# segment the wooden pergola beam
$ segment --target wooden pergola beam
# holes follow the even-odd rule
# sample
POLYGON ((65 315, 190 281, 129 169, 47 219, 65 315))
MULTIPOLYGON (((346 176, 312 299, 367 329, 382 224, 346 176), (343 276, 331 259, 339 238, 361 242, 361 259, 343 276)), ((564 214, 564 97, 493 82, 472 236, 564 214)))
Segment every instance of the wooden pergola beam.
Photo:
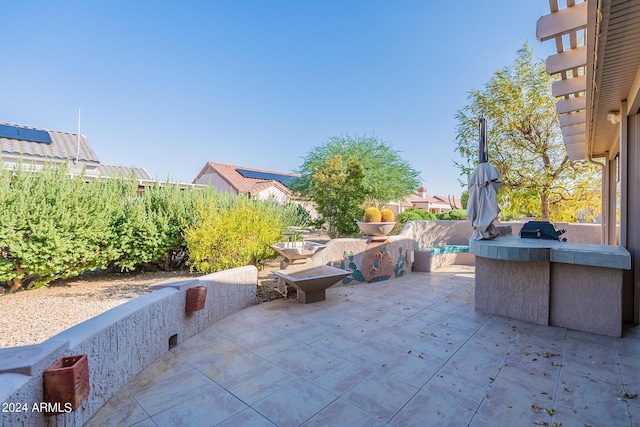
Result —
POLYGON ((568 126, 581 123, 586 123, 586 115, 585 111, 576 111, 578 112, 573 112, 565 114, 561 114, 559 117, 559 121, 561 126, 568 126))
POLYGON ((536 38, 540 41, 544 41, 581 29, 586 28, 587 24, 587 1, 562 9, 539 18, 536 25, 536 38))
POLYGON ((586 91, 587 83, 585 74, 581 76, 579 76, 557 81, 552 84, 552 95, 556 97, 565 96, 572 94, 577 94, 577 93, 586 91))
POLYGON ((556 103, 556 110, 558 114, 562 114, 580 110, 584 110, 586 107, 586 96, 581 96, 579 97, 575 97, 567 99, 562 99, 556 103))
POLYGON ((585 46, 581 46, 564 52, 549 56, 546 61, 546 69, 549 74, 554 74, 565 71, 576 69, 585 66, 587 62, 587 51, 585 46))

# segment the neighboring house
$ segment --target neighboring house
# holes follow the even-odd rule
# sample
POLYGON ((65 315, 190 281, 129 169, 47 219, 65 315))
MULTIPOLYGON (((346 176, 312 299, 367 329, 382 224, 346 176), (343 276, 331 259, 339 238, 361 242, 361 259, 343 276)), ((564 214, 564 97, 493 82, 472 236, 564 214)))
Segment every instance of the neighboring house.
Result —
POLYGON ((435 214, 452 210, 453 209, 461 209, 462 205, 460 199, 451 197, 439 196, 431 196, 427 194, 427 191, 424 187, 420 187, 417 192, 414 193, 409 196, 401 203, 390 203, 386 206, 397 214, 405 211, 410 208, 419 208, 435 214))
POLYGON ((107 178, 115 178, 119 177, 130 178, 134 178, 142 183, 149 183, 154 182, 152 178, 145 169, 141 168, 120 166, 113 166, 100 164, 97 169, 100 177, 107 178))
POLYGON ((98 169, 100 161, 84 136, 67 132, 47 130, 26 126, 0 122, 0 139, 2 162, 5 167, 14 168, 20 162, 27 167, 42 168, 45 162, 53 162, 68 163, 70 172, 75 175, 79 175, 83 171, 88 178, 96 178, 100 176, 98 169))
MULTIPOLYGON (((105 165, 100 162, 85 136, 74 133, 36 128, 29 126, 0 122, 0 132, 1 158, 3 167, 14 168, 20 163, 25 167, 30 168, 41 169, 46 162, 67 163, 70 173, 75 176, 83 175, 86 181, 90 181, 99 178, 115 178, 122 177, 129 178, 134 177, 138 182, 138 186, 141 192, 147 184, 154 182, 145 169, 141 168, 105 165)), ((182 188, 189 185, 180 184, 182 188)))
POLYGON ((554 0, 549 2, 550 13, 538 19, 536 30, 537 40, 555 43, 557 53, 547 58, 547 72, 561 76, 552 86, 552 94, 558 97, 556 107, 568 156, 571 161, 591 161, 601 165, 603 173, 602 178, 603 213, 602 243, 623 246, 631 253, 631 271, 625 272, 622 293, 623 321, 636 324, 640 323, 640 227, 640 119, 640 4, 637 0, 590 0, 578 3, 567 1, 565 7, 554 0))
POLYGON ((288 186, 300 175, 294 174, 218 163, 212 162, 208 162, 192 183, 197 184, 208 185, 216 188, 222 192, 227 192, 235 194, 245 194, 249 197, 259 200, 273 199, 281 203, 285 203, 293 198, 293 194, 288 186))

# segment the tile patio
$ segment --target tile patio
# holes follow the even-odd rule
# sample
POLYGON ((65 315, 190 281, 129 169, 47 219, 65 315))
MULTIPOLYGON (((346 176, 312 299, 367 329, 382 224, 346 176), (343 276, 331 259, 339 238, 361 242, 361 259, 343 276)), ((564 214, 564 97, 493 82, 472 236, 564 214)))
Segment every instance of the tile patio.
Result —
POLYGON ((479 313, 474 310, 474 267, 453 265, 430 273, 414 273, 398 280, 329 288, 326 301, 304 305, 293 299, 268 302, 235 313, 174 348, 127 383, 86 425, 95 426, 336 426, 512 426, 516 425, 609 426, 640 426, 640 360, 640 328, 628 328, 620 339, 549 327, 479 313))

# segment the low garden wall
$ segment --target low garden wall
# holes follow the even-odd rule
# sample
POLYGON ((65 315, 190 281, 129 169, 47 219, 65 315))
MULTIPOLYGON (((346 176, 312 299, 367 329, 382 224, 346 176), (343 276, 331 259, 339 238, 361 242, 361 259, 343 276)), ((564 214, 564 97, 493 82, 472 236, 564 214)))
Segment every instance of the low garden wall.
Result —
POLYGON ((426 220, 422 221, 408 221, 398 235, 410 239, 414 242, 415 249, 428 247, 450 245, 469 245, 469 238, 473 232, 473 228, 468 221, 434 220, 426 220))
POLYGON ((71 328, 38 345, 0 349, 0 400, 3 426, 23 425, 28 426, 81 426, 129 379, 154 361, 172 346, 180 343, 221 319, 256 302, 257 270, 253 265, 206 275, 194 280, 166 282, 150 286, 157 291, 139 297, 71 328), (47 417, 40 409, 44 399, 43 372, 61 357, 88 354, 90 390, 87 400, 75 411, 47 417), (207 291, 204 309, 193 312, 185 312, 187 289, 194 286, 205 286, 207 291))
POLYGON ((333 239, 328 242, 326 248, 314 254, 310 261, 311 266, 328 265, 350 271, 353 273, 334 286, 345 284, 361 282, 374 282, 398 278, 411 271, 414 242, 411 238, 404 236, 387 236, 373 239, 367 238, 345 238, 333 239))

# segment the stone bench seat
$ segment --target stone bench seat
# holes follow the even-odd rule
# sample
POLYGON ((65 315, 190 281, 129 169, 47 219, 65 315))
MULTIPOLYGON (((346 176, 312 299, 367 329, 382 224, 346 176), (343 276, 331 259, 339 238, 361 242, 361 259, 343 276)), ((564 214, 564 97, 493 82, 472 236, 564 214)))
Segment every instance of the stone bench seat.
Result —
POLYGON ((469 252, 469 246, 463 245, 444 245, 440 246, 432 246, 420 248, 414 250, 414 258, 413 271, 420 272, 430 272, 440 267, 455 264, 470 265, 474 265, 474 255, 469 252))

